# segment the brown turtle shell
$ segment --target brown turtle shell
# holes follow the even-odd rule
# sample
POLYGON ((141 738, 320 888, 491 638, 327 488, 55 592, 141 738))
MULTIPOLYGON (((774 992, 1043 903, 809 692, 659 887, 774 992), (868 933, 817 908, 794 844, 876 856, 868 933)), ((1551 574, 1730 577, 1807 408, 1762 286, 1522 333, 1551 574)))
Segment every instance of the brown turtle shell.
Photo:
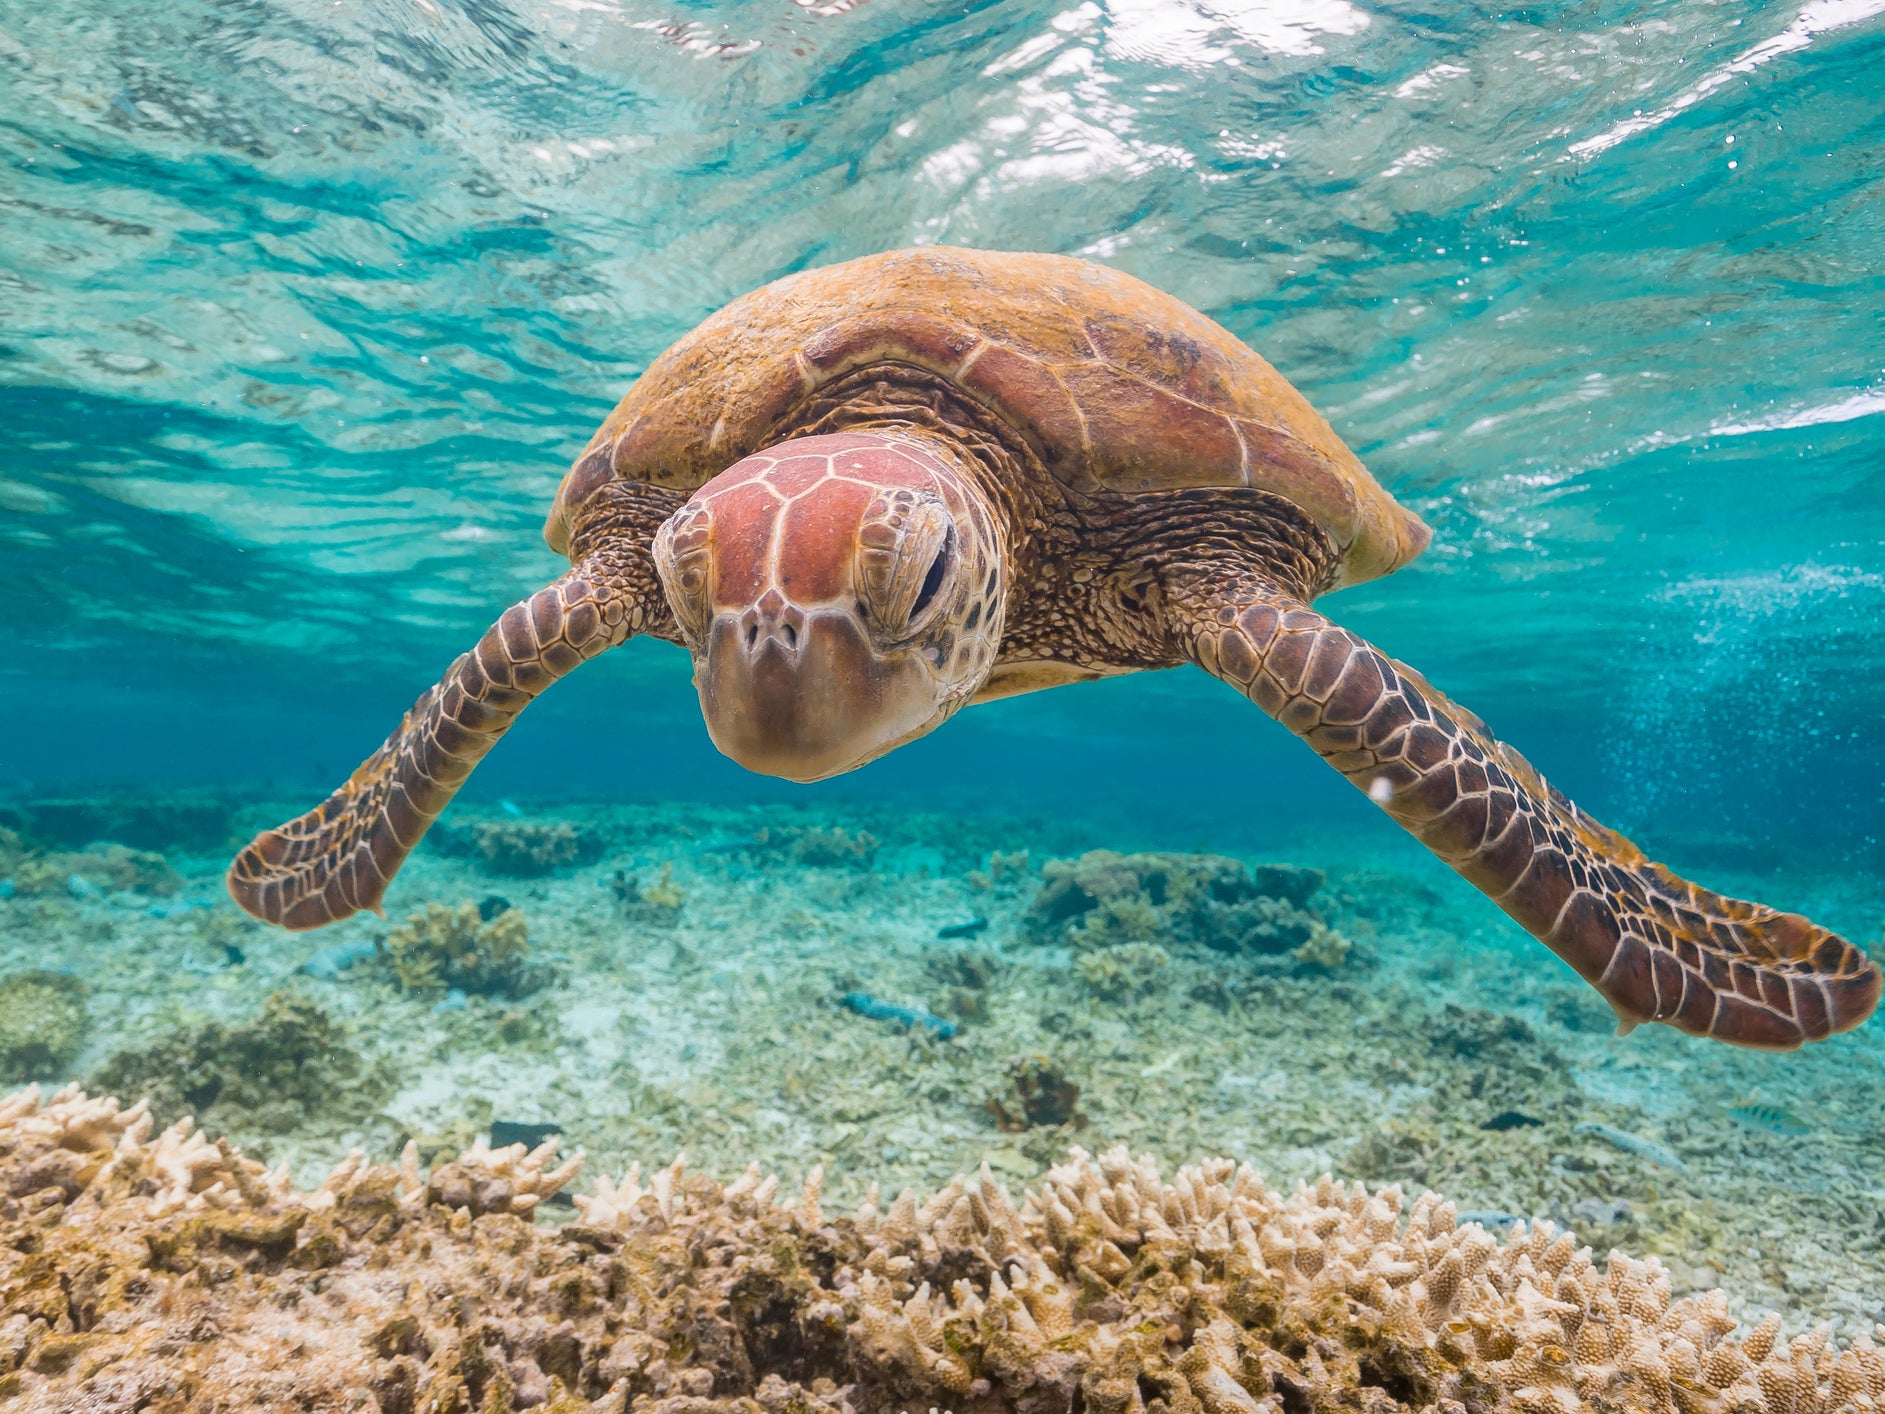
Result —
POLYGON ((1075 491, 1132 493, 1191 487, 1253 487, 1285 496, 1315 518, 1343 554, 1338 583, 1353 584, 1387 574, 1419 554, 1431 537, 1427 527, 1388 494, 1301 395, 1265 361, 1226 330, 1176 299, 1126 274, 1072 257, 925 247, 872 256, 785 277, 728 304, 663 353, 629 390, 563 483, 544 530, 551 547, 566 554, 572 514, 600 484, 624 478, 688 491, 773 441, 795 407, 826 383, 868 365, 903 364, 941 376, 1023 434, 1052 475, 1075 491))

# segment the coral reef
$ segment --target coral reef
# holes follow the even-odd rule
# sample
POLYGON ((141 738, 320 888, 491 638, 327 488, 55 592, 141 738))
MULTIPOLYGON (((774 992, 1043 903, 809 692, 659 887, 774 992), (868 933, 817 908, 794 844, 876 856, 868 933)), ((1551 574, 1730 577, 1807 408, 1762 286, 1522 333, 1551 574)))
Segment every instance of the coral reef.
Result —
POLYGON ((685 891, 674 881, 672 863, 664 863, 658 877, 651 883, 644 885, 625 870, 617 870, 609 883, 618 914, 626 920, 659 927, 672 927, 678 922, 686 901, 685 891))
POLYGON ((885 1207, 873 1193, 853 1216, 826 1211, 820 1169, 790 1202, 756 1166, 726 1187, 674 1163, 649 1178, 595 1179, 575 1222, 554 1230, 528 1220, 576 1171, 543 1147, 473 1148, 424 1175, 411 1145, 396 1167, 352 1155, 311 1192, 180 1123, 157 1135, 146 1107, 29 1090, 0 1103, 0 1399, 24 1410, 308 1408, 620 1414, 850 1414, 933 1408, 965 1414, 1082 1409, 1093 1414, 1387 1413, 1399 1409, 1544 1414, 1592 1409, 1665 1414, 1816 1414, 1875 1410, 1885 1398, 1885 1354, 1865 1336, 1841 1350, 1822 1329, 1783 1342, 1773 1317, 1738 1337, 1721 1292, 1673 1300, 1663 1267, 1613 1252, 1601 1268, 1570 1234, 1518 1224, 1501 1241, 1439 1199, 1322 1181, 1285 1197, 1225 1160, 1180 1169, 1168 1183, 1149 1159, 1074 1151, 1018 1204, 986 1168, 923 1201, 907 1191, 885 1207))
POLYGON ((567 823, 504 820, 434 826, 429 835, 434 850, 447 856, 468 859, 488 873, 517 878, 545 877, 561 869, 579 867, 595 862, 603 854, 604 842, 596 832, 567 823))
POLYGON ((1002 964, 997 954, 979 949, 960 949, 928 959, 926 970, 932 978, 944 987, 944 1008, 960 1022, 979 1022, 988 1019, 989 988, 1001 972, 1002 964))
POLYGON ((1059 1065, 1046 1056, 1030 1055, 1013 1058, 1007 1066, 1008 1091, 1003 1095, 986 1100, 984 1107, 995 1119, 999 1128, 1006 1132, 1017 1133, 1032 1128, 1083 1122, 1076 1111, 1081 1088, 1067 1077, 1059 1065))
POLYGON ((1354 946, 1347 937, 1321 922, 1314 922, 1311 927, 1310 936, 1292 950, 1291 955, 1296 962, 1310 969, 1332 973, 1340 969, 1348 962, 1354 946))
POLYGON ((1102 947, 1083 952, 1075 959, 1075 971, 1087 988, 1099 995, 1114 1000, 1128 1000, 1151 993, 1160 986, 1170 965, 1170 954, 1163 948, 1151 943, 1128 942, 1119 945, 1102 947))
POLYGON ((998 850, 990 853, 986 869, 970 871, 966 878, 973 888, 1010 894, 1031 876, 1031 859, 1029 850, 1004 852, 998 850))
POLYGON ((1277 865, 1246 866, 1240 861, 1220 856, 1152 853, 1125 855, 1101 849, 1070 860, 1049 860, 1043 867, 1041 886, 1023 922, 1027 935, 1039 942, 1065 942, 1077 948, 1112 947, 1133 943, 1196 944, 1234 955, 1271 955, 1295 952, 1299 961, 1326 968, 1341 965, 1349 947, 1306 904, 1324 881, 1320 871, 1277 865))
POLYGON ((18 801, 0 806, 0 826, 42 843, 48 850, 75 849, 97 840, 117 841, 140 850, 217 852, 233 841, 232 814, 229 802, 207 797, 154 792, 136 795, 18 801))
POLYGON ((94 1075, 91 1083, 101 1090, 145 1095, 160 1118, 192 1115, 209 1128, 284 1135, 305 1126, 312 1112, 368 1108, 391 1091, 388 1078, 364 1062, 345 1030, 319 1004, 289 992, 270 993, 256 1017, 236 1024, 211 1021, 114 1054, 94 1075))
POLYGON ((550 978, 547 969, 528 960, 528 923, 521 909, 508 908, 487 922, 476 903, 466 902, 454 909, 434 902, 389 932, 384 943, 384 964, 401 990, 427 995, 455 991, 465 994, 521 997, 544 986, 550 978))
POLYGON ((850 831, 842 827, 767 826, 754 831, 750 843, 741 843, 741 850, 756 853, 778 852, 793 863, 813 867, 843 866, 864 869, 872 868, 882 842, 867 830, 850 831))
POLYGON ((24 896, 61 894, 78 890, 74 878, 96 891, 128 891, 155 897, 173 896, 182 886, 182 879, 161 854, 107 841, 96 842, 77 852, 45 852, 30 845, 18 832, 0 826, 0 877, 11 881, 15 893, 24 896))
POLYGON ((0 825, 0 882, 5 885, 4 896, 28 897, 65 892, 67 877, 47 862, 40 851, 30 846, 16 830, 0 825))
POLYGON ((60 972, 30 971, 0 977, 0 1081, 13 1082, 53 1075, 68 1066, 80 1050, 87 1032, 86 987, 80 979, 60 972))

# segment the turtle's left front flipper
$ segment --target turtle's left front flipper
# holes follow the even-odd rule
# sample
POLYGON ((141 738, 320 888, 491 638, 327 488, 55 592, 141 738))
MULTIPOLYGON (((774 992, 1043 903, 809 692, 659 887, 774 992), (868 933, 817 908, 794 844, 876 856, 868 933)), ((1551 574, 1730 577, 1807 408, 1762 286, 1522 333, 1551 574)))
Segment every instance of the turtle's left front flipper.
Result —
POLYGON ((1591 819, 1473 716, 1428 685, 1421 676, 1287 595, 1247 584, 1239 589, 1201 578, 1169 589, 1172 630, 1195 662, 1240 690, 1299 736, 1395 819, 1596 987, 1628 1026, 1653 1019, 1693 1034, 1764 1049, 1786 1049, 1856 1027, 1871 1015, 1880 997, 1880 969, 1859 948, 1800 916, 1714 894, 1649 861, 1631 841, 1591 819))
POLYGON ((227 874, 228 891, 242 908, 259 919, 297 930, 319 927, 365 909, 377 911, 388 882, 479 761, 539 694, 578 665, 641 632, 672 636, 672 620, 647 554, 645 535, 591 553, 561 578, 505 612, 406 713, 399 728, 328 799, 309 813, 260 834, 234 860, 227 874))

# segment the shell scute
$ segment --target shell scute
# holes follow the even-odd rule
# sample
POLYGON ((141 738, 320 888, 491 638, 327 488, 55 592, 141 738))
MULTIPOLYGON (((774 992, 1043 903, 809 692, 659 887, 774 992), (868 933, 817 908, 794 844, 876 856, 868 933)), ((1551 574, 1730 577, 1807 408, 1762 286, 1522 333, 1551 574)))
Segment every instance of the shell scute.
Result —
POLYGON ((1042 361, 1005 344, 988 342, 957 380, 964 389, 1003 411, 1059 480, 1083 490, 1092 491, 1099 486, 1087 471, 1088 428, 1078 401, 1057 372, 1042 361))
POLYGON ((879 313, 836 322, 815 333, 799 348, 808 364, 827 377, 836 377, 855 368, 882 361, 909 362, 946 376, 953 376, 970 353, 982 342, 982 335, 970 326, 916 312, 903 311, 879 313))
MULTIPOLYGON (((1308 403, 1263 359, 1203 314, 1122 272, 1069 257, 922 247, 800 272, 737 299, 685 336, 647 369, 597 436, 614 477, 694 490, 734 462, 778 440, 795 410, 823 385, 872 364, 918 368, 947 380, 1025 437, 1055 480, 1077 492, 1139 493, 1186 487, 1256 487, 1294 500, 1324 528, 1340 553, 1339 583, 1356 583, 1391 571, 1424 549, 1429 532, 1383 489, 1308 403)), ((587 455, 567 480, 545 529, 552 547, 567 549, 571 515, 601 483, 587 455)))
POLYGON ((1136 320, 1119 317, 1091 317, 1083 322, 1087 338, 1098 360, 1196 402, 1219 409, 1235 406, 1235 369, 1230 359, 1182 330, 1164 328, 1136 320))
POLYGON ((1103 484, 1113 491, 1142 491, 1182 487, 1239 486, 1248 484, 1244 444, 1233 422, 1220 412, 1179 395, 1155 383, 1128 376, 1107 365, 1095 363, 1069 367, 1062 376, 1071 394, 1084 413, 1090 440, 1107 448, 1108 474, 1103 484))

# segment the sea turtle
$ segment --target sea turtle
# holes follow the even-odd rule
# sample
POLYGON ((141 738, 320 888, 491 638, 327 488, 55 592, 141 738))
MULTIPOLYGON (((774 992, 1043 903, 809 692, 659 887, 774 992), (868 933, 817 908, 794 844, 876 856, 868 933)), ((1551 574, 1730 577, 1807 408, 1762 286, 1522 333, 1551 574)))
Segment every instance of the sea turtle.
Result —
POLYGON ((1880 971, 1857 947, 1798 916, 1717 895, 1679 878, 1582 812, 1472 714, 1310 605, 1325 591, 1387 575, 1423 550, 1430 531, 1390 497, 1305 400, 1269 364, 1212 321, 1133 277, 1076 258, 930 247, 875 256, 788 276, 728 304, 656 360, 629 391, 561 483, 545 538, 574 568, 509 611, 414 704, 395 733, 323 805, 257 838, 232 863, 228 887, 246 911, 289 928, 313 928, 378 905, 390 878, 477 762, 539 693, 584 661, 640 633, 687 647, 711 739, 752 770, 807 782, 851 770, 935 728, 966 704, 1082 680, 1191 663, 1241 689, 1598 989, 1628 1027, 1647 1019, 1743 1045, 1785 1049, 1859 1025, 1879 999, 1880 971))

